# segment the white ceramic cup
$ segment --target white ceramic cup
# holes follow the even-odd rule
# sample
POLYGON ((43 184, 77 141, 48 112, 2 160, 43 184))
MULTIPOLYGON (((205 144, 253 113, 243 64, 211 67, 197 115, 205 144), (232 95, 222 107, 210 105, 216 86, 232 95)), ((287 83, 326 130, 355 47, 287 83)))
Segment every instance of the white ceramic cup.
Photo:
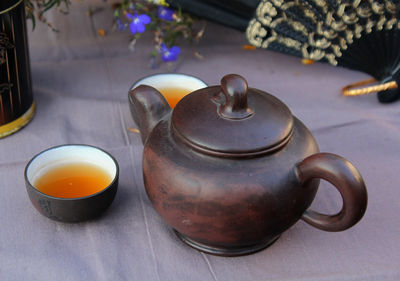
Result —
POLYGON ((167 100, 171 107, 174 107, 176 103, 175 101, 182 99, 186 95, 196 90, 201 89, 207 87, 207 84, 205 82, 198 78, 190 75, 177 73, 165 73, 163 74, 156 74, 144 77, 134 83, 130 90, 132 90, 140 85, 146 85, 151 86, 158 90, 167 100), (171 91, 164 92, 165 89, 181 89, 183 90, 175 93, 171 93, 171 91))

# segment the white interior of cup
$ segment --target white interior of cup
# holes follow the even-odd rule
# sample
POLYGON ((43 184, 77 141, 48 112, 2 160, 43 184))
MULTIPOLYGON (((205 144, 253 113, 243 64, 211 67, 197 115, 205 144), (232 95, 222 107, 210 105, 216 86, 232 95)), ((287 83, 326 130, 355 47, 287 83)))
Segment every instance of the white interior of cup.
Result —
POLYGON ((153 87, 157 89, 174 88, 182 88, 194 91, 208 86, 204 82, 197 78, 189 75, 172 73, 171 74, 167 73, 168 74, 157 74, 146 77, 140 80, 134 84, 131 88, 131 90, 135 88, 140 85, 148 85, 153 87))
POLYGON ((105 171, 109 173, 109 175, 112 180, 116 177, 117 171, 117 166, 112 157, 100 149, 94 147, 82 145, 66 145, 53 148, 43 152, 34 157, 27 168, 26 172, 27 178, 31 185, 33 186, 37 179, 53 168, 60 165, 75 163, 87 163, 99 166, 105 171))

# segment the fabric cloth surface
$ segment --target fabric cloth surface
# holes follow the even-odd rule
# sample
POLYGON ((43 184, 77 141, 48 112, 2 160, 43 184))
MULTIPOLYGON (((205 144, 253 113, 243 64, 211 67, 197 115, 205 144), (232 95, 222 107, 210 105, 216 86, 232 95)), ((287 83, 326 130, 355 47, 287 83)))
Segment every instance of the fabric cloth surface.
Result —
MULTIPOLYGON (((165 64, 154 70, 149 67, 151 38, 146 36, 137 42, 135 53, 128 50, 129 33, 112 31, 112 13, 108 8, 88 18, 86 10, 109 5, 100 1, 73 2, 68 17, 50 12, 47 19, 61 30, 57 34, 41 24, 29 36, 34 98, 37 104, 37 111, 33 120, 22 130, 0 141, 0 280, 280 280, 400 280, 400 102, 386 105, 379 104, 375 95, 350 98, 340 96, 340 90, 344 85, 367 78, 364 74, 320 63, 309 66, 302 65, 299 59, 263 50, 247 51, 240 48, 246 41, 244 33, 209 23, 204 37, 196 48, 206 58, 200 61, 191 54, 191 47, 183 45, 180 60, 174 65, 175 71, 197 76, 210 85, 216 85, 226 73, 236 73, 244 76, 250 86, 273 94, 287 104, 293 113, 311 130, 322 151, 339 154, 350 160, 361 172, 368 188, 369 202, 365 216, 356 226, 343 232, 330 233, 318 230, 301 221, 282 234, 279 240, 267 249, 248 256, 229 258, 212 256, 197 251, 183 244, 152 208, 144 189, 141 167, 142 146, 139 134, 129 131, 136 126, 130 116, 127 96, 128 90, 135 81, 149 74, 168 71, 165 64), (37 153, 52 146, 72 143, 84 143, 100 147, 111 153, 119 161, 120 171, 119 190, 113 203, 106 213, 96 220, 71 224, 56 222, 40 215, 31 204, 25 189, 23 172, 26 164, 37 153), (102 37, 97 34, 97 28, 105 29, 107 36, 102 37)), ((341 209, 341 196, 331 185, 322 181, 312 208, 324 213, 334 213, 341 209)))

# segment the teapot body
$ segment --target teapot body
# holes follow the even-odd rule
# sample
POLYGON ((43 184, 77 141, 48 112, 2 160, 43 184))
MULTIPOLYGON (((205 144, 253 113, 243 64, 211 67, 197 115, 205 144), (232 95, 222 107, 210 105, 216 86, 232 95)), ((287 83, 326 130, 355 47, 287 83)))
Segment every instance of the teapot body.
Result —
POLYGON ((308 129, 293 115, 286 105, 274 96, 254 88, 249 88, 245 79, 239 75, 229 74, 222 77, 220 86, 211 86, 193 92, 183 98, 172 111, 162 94, 149 85, 141 85, 129 92, 129 98, 132 116, 139 128, 144 145, 143 162, 144 183, 149 199, 158 213, 185 243, 199 250, 216 255, 233 256, 253 253, 270 245, 286 230, 300 219, 319 229, 327 231, 343 231, 355 225, 364 215, 367 205, 367 191, 361 175, 351 163, 341 156, 329 153, 320 153, 316 142, 308 129), (342 209, 336 214, 328 215, 319 213, 309 208, 315 196, 321 178, 330 182, 341 194, 343 202, 342 209))
POLYGON ((300 219, 304 212, 311 204, 318 189, 319 179, 311 179, 301 184, 295 168, 297 164, 307 157, 319 152, 318 146, 310 132, 298 119, 294 118, 293 134, 287 144, 278 151, 268 154, 245 158, 224 158, 206 154, 195 150, 175 135, 169 118, 165 118, 154 127, 145 144, 143 156, 143 172, 146 191, 152 204, 161 217, 176 231, 179 237, 192 247, 213 254, 230 256, 246 254, 265 248, 279 237, 279 235, 300 219))

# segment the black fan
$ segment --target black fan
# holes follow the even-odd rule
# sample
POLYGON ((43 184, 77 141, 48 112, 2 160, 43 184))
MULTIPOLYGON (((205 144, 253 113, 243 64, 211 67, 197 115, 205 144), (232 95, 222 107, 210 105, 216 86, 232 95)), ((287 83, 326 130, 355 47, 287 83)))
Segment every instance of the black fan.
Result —
MULTIPOLYGON (((385 103, 394 101, 400 97, 400 91, 398 87, 400 80, 400 0, 387 1, 367 0, 350 1, 330 0, 296 0, 292 1, 272 0, 262 0, 257 8, 255 18, 250 21, 246 34, 250 43, 256 46, 317 61, 325 61, 336 66, 341 66, 365 72, 374 77, 381 85, 361 90, 345 91, 350 95, 360 94, 378 90, 378 100, 385 103)), ((359 83, 352 86, 363 85, 359 83)))
POLYGON ((261 0, 166 0, 173 8, 180 9, 186 12, 205 19, 210 20, 223 25, 228 26, 241 31, 245 31, 249 22, 254 16, 255 11, 261 0))

